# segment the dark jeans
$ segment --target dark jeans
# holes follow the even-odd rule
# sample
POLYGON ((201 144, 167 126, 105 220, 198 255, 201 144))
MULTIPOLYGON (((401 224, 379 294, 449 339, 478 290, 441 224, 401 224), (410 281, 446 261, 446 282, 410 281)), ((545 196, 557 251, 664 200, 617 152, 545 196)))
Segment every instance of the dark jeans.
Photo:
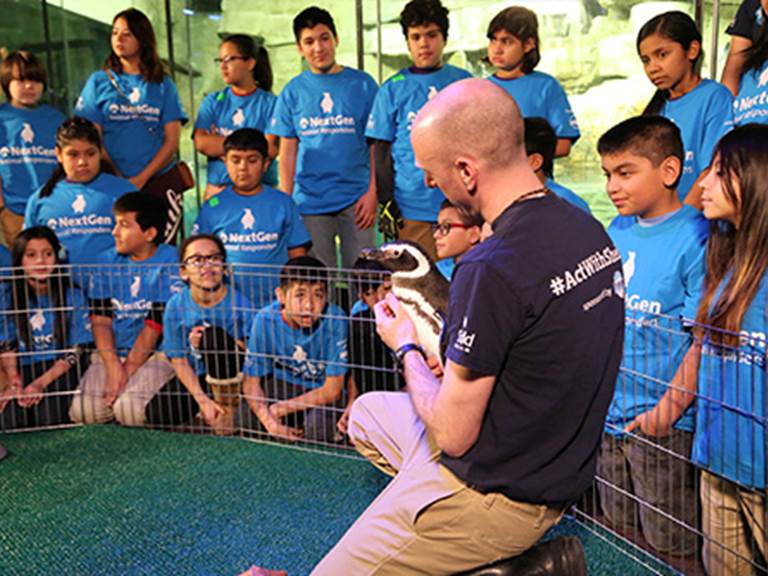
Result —
MULTIPOLYGON (((336 425, 343 411, 344 403, 342 398, 334 404, 308 408, 288 415, 281 420, 287 426, 304 430, 304 438, 311 441, 331 443, 336 441, 337 431, 336 425)), ((261 379, 261 386, 268 404, 297 397, 306 392, 306 388, 267 376, 261 379)), ((240 410, 240 424, 244 432, 266 432, 258 417, 251 411, 247 401, 241 403, 240 410)))
MULTIPOLYGON (((241 370, 244 359, 244 352, 238 348, 233 337, 220 327, 210 326, 203 333, 199 349, 207 373, 197 378, 205 394, 210 395, 210 389, 206 377, 222 380, 236 377, 241 370)), ((199 405, 179 379, 173 377, 155 396, 146 407, 146 423, 151 426, 177 426, 190 421, 199 411, 199 405)))
MULTIPOLYGON (((36 405, 24 408, 15 400, 11 401, 0 414, 0 429, 5 431, 19 429, 53 426, 69 423, 69 410, 73 397, 72 393, 77 387, 81 376, 88 367, 90 354, 82 354, 79 363, 71 367, 68 371, 46 387, 41 401, 36 405)), ((19 366, 24 386, 31 384, 34 380, 43 374, 54 364, 56 360, 47 360, 19 366)))
POLYGON ((597 483, 603 513, 615 527, 632 529, 640 526, 644 538, 656 551, 682 557, 696 552, 698 541, 695 531, 698 527, 697 517, 698 503, 696 484, 696 472, 689 460, 693 436, 691 432, 674 430, 668 437, 647 437, 638 432, 635 437, 628 435, 617 437, 604 432, 599 456, 597 475, 614 486, 597 483), (654 508, 673 518, 676 522, 657 512, 654 508))

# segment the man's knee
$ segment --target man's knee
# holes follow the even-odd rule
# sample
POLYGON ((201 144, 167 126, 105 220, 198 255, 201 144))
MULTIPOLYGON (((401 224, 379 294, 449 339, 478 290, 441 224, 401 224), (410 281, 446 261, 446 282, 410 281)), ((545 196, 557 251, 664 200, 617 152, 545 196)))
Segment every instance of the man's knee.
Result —
POLYGON ((376 414, 382 414, 385 409, 386 398, 387 392, 369 392, 357 398, 354 402, 351 409, 348 425, 348 434, 352 442, 365 441, 368 436, 368 432, 374 425, 376 414))

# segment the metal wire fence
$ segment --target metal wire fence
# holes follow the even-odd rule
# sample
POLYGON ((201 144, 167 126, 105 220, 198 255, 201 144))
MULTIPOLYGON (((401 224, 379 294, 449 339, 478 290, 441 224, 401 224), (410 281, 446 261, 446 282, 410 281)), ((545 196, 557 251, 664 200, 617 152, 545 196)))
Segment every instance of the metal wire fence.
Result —
MULTIPOLYGON (((238 435, 242 438, 355 457, 345 433, 347 409, 357 395, 374 390, 399 390, 404 384, 388 351, 377 336, 373 314, 366 302, 386 281, 384 273, 306 269, 281 274, 281 267, 233 265, 204 261, 196 270, 182 269, 176 264, 33 268, 0 271, 0 429, 7 432, 44 429, 100 422, 203 434, 238 435), (210 269, 218 270, 226 291, 204 273, 210 269)), ((765 561, 766 491, 766 335, 758 330, 733 335, 658 314, 651 303, 628 302, 624 361, 601 442, 595 488, 574 507, 573 515, 595 531, 608 531, 630 545, 624 549, 640 561, 648 554, 687 574, 768 574, 765 561)))

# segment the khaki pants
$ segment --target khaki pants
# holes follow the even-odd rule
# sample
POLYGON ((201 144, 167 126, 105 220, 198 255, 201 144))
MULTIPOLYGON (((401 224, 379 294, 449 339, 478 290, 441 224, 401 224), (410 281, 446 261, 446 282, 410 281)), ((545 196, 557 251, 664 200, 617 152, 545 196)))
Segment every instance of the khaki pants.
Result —
POLYGON ((372 392, 355 400, 350 418, 349 433, 357 449, 375 465, 395 477, 312 572, 316 575, 352 574, 356 575, 453 574, 504 558, 520 554, 535 544, 562 516, 564 510, 514 501, 498 493, 483 494, 469 487, 438 462, 439 450, 419 419, 407 393, 372 392))
POLYGON ((155 353, 132 375, 123 391, 112 406, 105 404, 104 395, 107 382, 107 374, 106 367, 98 353, 94 352, 91 357, 91 365, 82 378, 78 387, 81 395, 73 400, 70 410, 70 417, 73 422, 82 423, 102 423, 115 419, 121 424, 127 426, 142 426, 145 422, 145 408, 157 393, 175 374, 172 366, 163 353, 155 353))
POLYGON ((704 534, 703 559, 708 576, 750 576, 758 573, 752 565, 758 549, 764 556, 766 552, 765 499, 760 493, 746 490, 733 483, 702 470, 700 485, 702 508, 702 530, 704 534))
POLYGON ((411 241, 419 245, 427 251, 433 261, 437 261, 436 247, 432 229, 432 223, 428 222, 403 219, 403 226, 398 233, 398 239, 411 241))
POLYGON ((0 210, 0 227, 2 228, 3 236, 3 240, 6 247, 11 248, 16 238, 23 228, 24 219, 23 215, 19 215, 7 209, 0 210))

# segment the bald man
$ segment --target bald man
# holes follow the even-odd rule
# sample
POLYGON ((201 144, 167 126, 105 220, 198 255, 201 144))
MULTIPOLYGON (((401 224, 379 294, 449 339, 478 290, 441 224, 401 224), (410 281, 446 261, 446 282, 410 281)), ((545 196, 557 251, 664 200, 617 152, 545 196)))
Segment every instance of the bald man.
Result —
POLYGON ((394 479, 316 568, 314 574, 394 575, 413 574, 453 574, 509 557, 505 574, 584 574, 583 550, 541 544, 527 553, 593 481, 597 452, 622 353, 624 306, 620 257, 599 222, 543 187, 528 163, 523 142, 523 124, 514 100, 502 89, 485 80, 464 80, 446 87, 418 113, 411 135, 416 159, 430 186, 438 186, 459 209, 478 213, 493 226, 494 234, 464 256, 454 272, 447 322, 443 331, 444 373, 440 381, 430 369, 410 318, 392 294, 375 308, 378 332, 401 360, 408 392, 365 394, 354 403, 348 429, 357 449, 394 479))

